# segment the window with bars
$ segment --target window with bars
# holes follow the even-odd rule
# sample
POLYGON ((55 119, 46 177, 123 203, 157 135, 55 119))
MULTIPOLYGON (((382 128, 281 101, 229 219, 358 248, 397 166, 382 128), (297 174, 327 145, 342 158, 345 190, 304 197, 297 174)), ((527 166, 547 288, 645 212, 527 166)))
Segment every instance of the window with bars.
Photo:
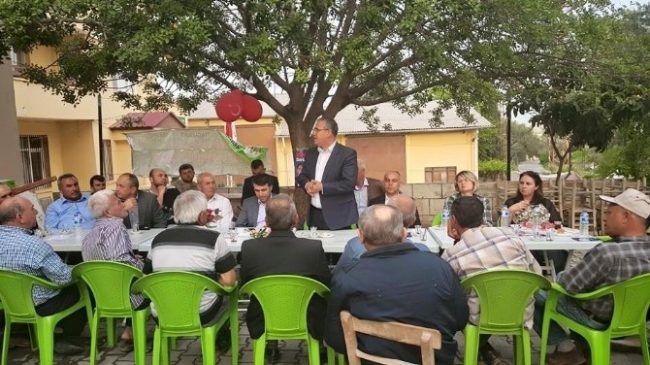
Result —
POLYGON ((11 49, 9 57, 11 61, 12 68, 14 76, 19 77, 21 73, 24 66, 29 62, 27 54, 23 52, 16 52, 11 49))
MULTIPOLYGON (((25 183, 30 183, 47 178, 51 176, 50 170, 49 151, 48 138, 44 135, 24 135, 20 137, 20 149, 23 165, 23 177, 25 183)), ((39 187, 36 189, 42 189, 51 188, 52 184, 48 184, 39 187)))
POLYGON ((456 166, 450 166, 446 167, 425 167, 425 183, 453 183, 455 178, 456 172, 456 166))
POLYGON ((103 150, 103 168, 102 175, 108 180, 114 180, 114 176, 112 160, 112 151, 111 140, 103 140, 102 146, 103 150))

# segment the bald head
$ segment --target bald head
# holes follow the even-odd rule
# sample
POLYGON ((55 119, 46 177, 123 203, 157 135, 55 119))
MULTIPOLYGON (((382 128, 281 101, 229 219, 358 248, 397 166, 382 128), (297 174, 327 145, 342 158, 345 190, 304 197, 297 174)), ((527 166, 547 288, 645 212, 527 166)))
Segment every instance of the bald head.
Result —
POLYGON ((416 207, 415 200, 410 197, 410 196, 402 194, 398 194, 388 199, 387 204, 396 208, 402 213, 404 227, 409 227, 413 225, 416 219, 416 207))
POLYGON ((37 212, 30 201, 22 197, 11 197, 4 200, 0 205, 0 225, 5 225, 18 227, 27 229, 31 229, 36 226, 36 218, 37 212))
POLYGON ((370 248, 403 242, 406 237, 407 232, 404 227, 402 214, 397 208, 387 205, 378 204, 370 207, 363 211, 359 219, 359 236, 363 244, 370 248))

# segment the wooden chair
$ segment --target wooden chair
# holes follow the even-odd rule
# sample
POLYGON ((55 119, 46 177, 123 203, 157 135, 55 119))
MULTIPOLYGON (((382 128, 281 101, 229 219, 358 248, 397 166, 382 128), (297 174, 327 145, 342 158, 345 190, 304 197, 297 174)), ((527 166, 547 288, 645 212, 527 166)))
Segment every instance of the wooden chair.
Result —
POLYGON ((357 336, 357 332, 380 338, 416 346, 420 346, 422 354, 422 365, 435 365, 434 350, 441 350, 441 335, 439 331, 432 329, 394 322, 378 322, 366 320, 362 320, 354 317, 347 311, 342 311, 340 315, 342 323, 345 339, 349 365, 361 365, 360 359, 362 358, 376 363, 390 365, 404 365, 409 363, 396 359, 386 358, 368 354, 358 349, 357 336))

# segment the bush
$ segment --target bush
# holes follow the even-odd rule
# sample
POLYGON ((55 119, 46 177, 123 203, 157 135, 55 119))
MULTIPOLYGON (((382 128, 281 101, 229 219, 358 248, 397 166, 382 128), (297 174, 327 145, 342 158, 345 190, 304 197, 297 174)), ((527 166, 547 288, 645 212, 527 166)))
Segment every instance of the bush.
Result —
POLYGON ((493 160, 480 161, 478 166, 479 172, 479 177, 484 180, 496 180, 500 178, 505 178, 507 167, 507 163, 502 160, 491 159, 493 160))

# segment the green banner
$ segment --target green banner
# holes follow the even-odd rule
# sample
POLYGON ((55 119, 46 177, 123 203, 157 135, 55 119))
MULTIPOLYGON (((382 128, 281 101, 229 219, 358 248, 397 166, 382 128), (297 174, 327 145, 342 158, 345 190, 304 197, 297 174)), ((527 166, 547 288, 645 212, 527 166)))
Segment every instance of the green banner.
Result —
POLYGON ((232 139, 222 132, 221 135, 225 141, 232 150, 234 152, 240 156, 250 161, 257 159, 265 160, 269 148, 265 147, 245 146, 232 139))

